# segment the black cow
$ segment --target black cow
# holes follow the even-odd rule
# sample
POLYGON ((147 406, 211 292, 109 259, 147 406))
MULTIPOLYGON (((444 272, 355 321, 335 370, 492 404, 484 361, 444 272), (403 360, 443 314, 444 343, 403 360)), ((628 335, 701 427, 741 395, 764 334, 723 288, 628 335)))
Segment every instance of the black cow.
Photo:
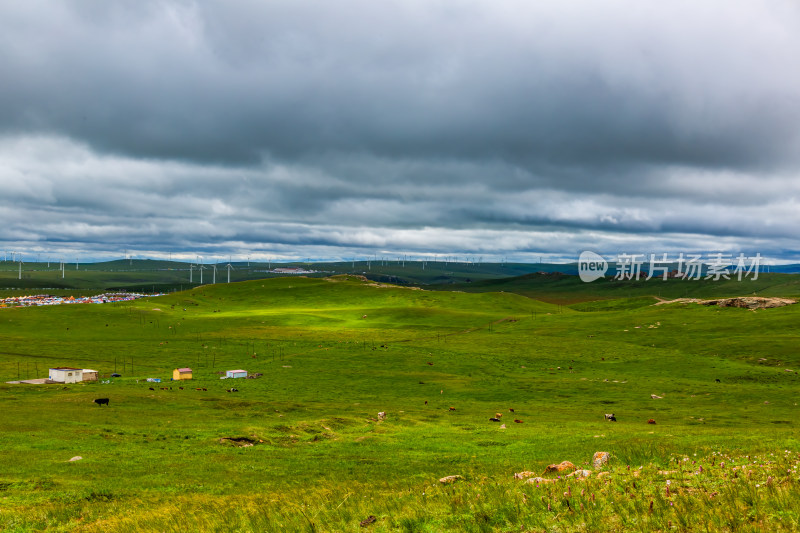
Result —
POLYGON ((107 398, 101 398, 97 399, 94 399, 93 402, 99 406, 105 405, 109 406, 109 399, 107 398))

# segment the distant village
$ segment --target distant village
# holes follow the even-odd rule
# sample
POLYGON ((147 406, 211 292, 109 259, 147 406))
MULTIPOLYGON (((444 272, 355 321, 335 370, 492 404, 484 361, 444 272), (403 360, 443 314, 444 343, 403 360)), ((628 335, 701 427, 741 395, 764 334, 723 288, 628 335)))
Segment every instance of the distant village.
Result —
POLYGON ((96 304, 135 300, 141 298, 158 296, 162 296, 163 293, 144 294, 136 293, 107 293, 102 295, 81 297, 68 296, 34 295, 0 298, 0 308, 7 307, 18 307, 41 306, 67 304, 96 304))
POLYGON ((312 270, 308 270, 300 267, 279 267, 271 270, 257 271, 255 272, 261 272, 277 274, 294 274, 301 275, 318 273, 323 271, 312 270))

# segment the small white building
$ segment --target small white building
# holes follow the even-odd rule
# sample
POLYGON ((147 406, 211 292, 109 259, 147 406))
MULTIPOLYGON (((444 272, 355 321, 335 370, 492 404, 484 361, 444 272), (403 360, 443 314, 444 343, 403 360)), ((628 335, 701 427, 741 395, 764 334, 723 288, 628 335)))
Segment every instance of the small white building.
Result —
POLYGON ((98 379, 98 374, 97 370, 89 369, 82 369, 82 380, 85 381, 97 381, 98 379))
POLYGON ((52 381, 64 383, 75 383, 83 381, 83 369, 66 367, 49 368, 49 379, 52 381))
POLYGON ((246 378, 247 376, 247 371, 239 369, 237 370, 230 370, 226 371, 226 377, 229 378, 246 378))

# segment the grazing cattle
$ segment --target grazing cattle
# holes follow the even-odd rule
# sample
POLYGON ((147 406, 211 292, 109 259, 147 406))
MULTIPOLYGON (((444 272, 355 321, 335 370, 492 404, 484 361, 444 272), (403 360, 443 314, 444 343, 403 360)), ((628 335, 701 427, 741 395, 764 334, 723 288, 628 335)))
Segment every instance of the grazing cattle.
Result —
POLYGON ((454 411, 457 409, 454 407, 449 407, 449 411, 454 411))
POLYGON ((207 388, 202 388, 202 391, 207 391, 207 388))
POLYGON ((94 399, 93 402, 99 406, 105 405, 109 406, 109 399, 107 398, 101 398, 97 399, 94 399))
POLYGON ((517 423, 523 423, 523 421, 519 419, 515 419, 514 422, 517 423))
POLYGON ((152 391, 156 390, 152 387, 149 387, 150 392, 151 391, 152 391))
POLYGON ((202 391, 204 389, 200 388, 197 388, 194 390, 198 391, 202 391))
POLYGON ((615 422, 617 421, 615 415, 613 414, 605 414, 605 419, 606 421, 615 422))
POLYGON ((181 386, 180 388, 179 386, 179 390, 183 390, 185 389, 181 386))
POLYGON ((432 366, 435 364, 432 362, 427 362, 428 365, 432 366))
POLYGON ((230 388, 232 389, 227 389, 227 392, 230 393, 235 392, 239 392, 238 389, 234 388, 230 388))
POLYGON ((514 408, 509 408, 509 412, 513 412, 511 413, 515 412, 514 408))
POLYGON ((493 417, 489 419, 490 421, 495 422, 500 422, 500 419, 495 417, 493 417))
POLYGON ((649 424, 656 424, 656 421, 654 419, 650 419, 646 422, 649 424))
POLYGON ((721 382, 720 379, 715 379, 716 384, 717 383, 720 383, 721 382))
POLYGON ((426 404, 424 405, 428 405, 428 401, 426 399, 424 403, 426 404))
POLYGON ((500 413, 495 413, 495 417, 499 419, 500 417, 501 419, 503 415, 500 413))

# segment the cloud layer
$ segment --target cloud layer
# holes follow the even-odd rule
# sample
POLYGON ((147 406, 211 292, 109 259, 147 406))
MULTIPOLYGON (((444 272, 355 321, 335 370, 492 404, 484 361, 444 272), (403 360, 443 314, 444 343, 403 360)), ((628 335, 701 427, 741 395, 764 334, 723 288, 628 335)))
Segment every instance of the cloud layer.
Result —
POLYGON ((365 1, 268 3, 252 1, 151 1, 104 3, 30 1, 0 5, 0 215, 2 246, 35 252, 113 254, 124 248, 155 254, 161 252, 340 258, 356 255, 467 254, 524 259, 574 257, 584 247, 604 252, 720 250, 756 252, 789 259, 800 251, 795 229, 800 226, 800 72, 796 67, 800 10, 793 1, 675 3, 652 4, 630 1, 556 3, 548 2, 365 1))

